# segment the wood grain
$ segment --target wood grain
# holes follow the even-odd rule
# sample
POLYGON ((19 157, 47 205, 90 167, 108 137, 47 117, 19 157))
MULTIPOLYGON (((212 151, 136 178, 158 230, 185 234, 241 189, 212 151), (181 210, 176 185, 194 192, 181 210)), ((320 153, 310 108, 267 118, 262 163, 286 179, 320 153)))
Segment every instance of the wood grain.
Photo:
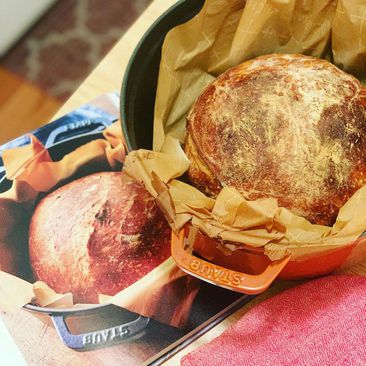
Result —
POLYGON ((49 96, 37 87, 3 68, 0 68, 0 144, 1 144, 41 126, 49 122, 54 113, 60 108, 61 104, 58 100, 49 96))

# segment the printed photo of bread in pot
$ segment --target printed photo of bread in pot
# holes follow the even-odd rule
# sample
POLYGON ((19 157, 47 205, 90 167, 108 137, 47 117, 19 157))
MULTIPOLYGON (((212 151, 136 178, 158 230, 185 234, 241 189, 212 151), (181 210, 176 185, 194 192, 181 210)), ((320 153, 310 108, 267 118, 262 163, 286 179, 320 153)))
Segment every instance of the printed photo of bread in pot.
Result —
POLYGON ((224 186, 234 187, 249 200, 270 197, 278 199, 278 204, 307 219, 312 223, 331 226, 335 221, 339 210, 356 191, 366 183, 366 90, 356 78, 342 71, 328 61, 302 55, 273 54, 259 57, 241 64, 226 71, 204 90, 191 109, 187 119, 187 132, 185 151, 191 162, 188 174, 191 182, 202 191, 212 197, 216 196, 224 186))
POLYGON ((134 182, 122 183, 121 172, 102 172, 86 176, 65 185, 44 197, 38 204, 31 219, 29 241, 30 259, 35 279, 44 281, 57 292, 62 293, 72 292, 75 302, 90 303, 98 303, 98 294, 113 295, 132 284, 155 268, 170 256, 170 228, 154 199, 141 184, 134 182))

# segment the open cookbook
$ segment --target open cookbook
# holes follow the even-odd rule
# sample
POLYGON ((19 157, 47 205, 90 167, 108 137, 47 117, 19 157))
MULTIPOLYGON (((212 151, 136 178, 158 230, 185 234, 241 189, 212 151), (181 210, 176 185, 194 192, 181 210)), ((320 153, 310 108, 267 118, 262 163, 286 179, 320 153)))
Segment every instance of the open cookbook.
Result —
MULTIPOLYGON (((79 265, 68 264, 66 268, 56 268, 49 254, 53 247, 62 247, 59 233, 46 232, 47 237, 40 246, 42 235, 53 219, 53 212, 60 216, 64 207, 73 224, 71 230, 66 219, 60 224, 67 232, 66 238, 76 246, 82 247, 85 223, 75 207, 90 193, 90 202, 100 190, 108 191, 108 184, 94 192, 87 192, 94 184, 89 184, 76 200, 59 204, 42 216, 40 210, 47 197, 60 196, 66 187, 89 176, 99 177, 105 174, 118 174, 121 170, 126 151, 118 117, 118 94, 108 94, 29 134, 18 138, 0 147, 0 211, 2 227, 0 231, 0 253, 1 309, 5 311, 2 319, 27 362, 36 361, 40 365, 59 360, 67 364, 80 360, 80 351, 85 362, 104 364, 115 362, 131 365, 150 364, 157 365, 173 355, 251 299, 251 296, 245 296, 195 279, 178 268, 168 254, 155 261, 146 260, 146 249, 134 251, 133 256, 127 251, 118 253, 118 259, 123 266, 109 268, 106 278, 128 278, 123 289, 115 294, 107 292, 109 287, 98 288, 98 296, 87 296, 83 293, 60 290, 71 273, 74 282, 85 280, 78 271, 79 265), (39 269, 41 261, 47 268, 46 272, 39 269), (19 323, 23 330, 19 333, 19 323)), ((167 245, 165 252, 170 254, 170 229, 167 237, 160 237, 158 245, 167 245)), ((104 256, 100 254, 93 256, 94 266, 103 266, 104 256)), ((75 258, 77 254, 70 247, 66 255, 75 258)), ((92 264, 90 264, 86 278, 93 278, 92 264)), ((95 213, 96 221, 103 224, 101 214, 95 213)), ((90 237, 88 243, 104 241, 90 237)), ((118 179, 117 184, 127 184, 118 179)), ((103 231, 104 237, 112 238, 103 231)), ((88 254, 82 254, 80 261, 88 254)), ((136 217, 130 222, 137 223, 136 217)))

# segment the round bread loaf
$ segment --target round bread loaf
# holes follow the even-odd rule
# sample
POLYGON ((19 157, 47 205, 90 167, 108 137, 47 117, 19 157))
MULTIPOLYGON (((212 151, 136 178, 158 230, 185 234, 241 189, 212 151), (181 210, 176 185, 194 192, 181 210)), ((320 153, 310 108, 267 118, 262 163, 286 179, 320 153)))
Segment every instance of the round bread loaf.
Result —
POLYGON ((316 224, 333 225, 339 210, 355 191, 366 183, 366 91, 357 79, 340 70, 327 61, 301 55, 286 55, 274 54, 256 58, 226 71, 204 90, 193 106, 188 116, 185 150, 191 162, 188 174, 191 182, 208 195, 215 197, 223 186, 234 187, 250 200, 266 197, 276 198, 280 206, 284 207, 316 224))
POLYGON ((97 294, 113 295, 130 285, 149 272, 170 256, 170 228, 154 199, 139 182, 122 183, 120 172, 103 172, 90 175, 74 181, 60 188, 43 198, 37 206, 31 220, 29 240, 30 258, 35 278, 46 282, 51 288, 60 293, 73 292, 75 302, 98 302, 97 294))

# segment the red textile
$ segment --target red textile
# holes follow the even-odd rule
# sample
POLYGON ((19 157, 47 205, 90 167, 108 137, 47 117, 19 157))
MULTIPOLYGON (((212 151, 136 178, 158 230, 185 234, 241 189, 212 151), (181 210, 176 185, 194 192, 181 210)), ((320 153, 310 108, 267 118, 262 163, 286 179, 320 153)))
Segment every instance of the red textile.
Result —
POLYGON ((358 276, 334 275, 315 280, 286 291, 258 305, 249 311, 242 319, 211 342, 194 351, 182 359, 181 365, 186 366, 206 365, 215 366, 268 365, 272 366, 281 365, 322 365, 366 365, 366 278, 358 276))

